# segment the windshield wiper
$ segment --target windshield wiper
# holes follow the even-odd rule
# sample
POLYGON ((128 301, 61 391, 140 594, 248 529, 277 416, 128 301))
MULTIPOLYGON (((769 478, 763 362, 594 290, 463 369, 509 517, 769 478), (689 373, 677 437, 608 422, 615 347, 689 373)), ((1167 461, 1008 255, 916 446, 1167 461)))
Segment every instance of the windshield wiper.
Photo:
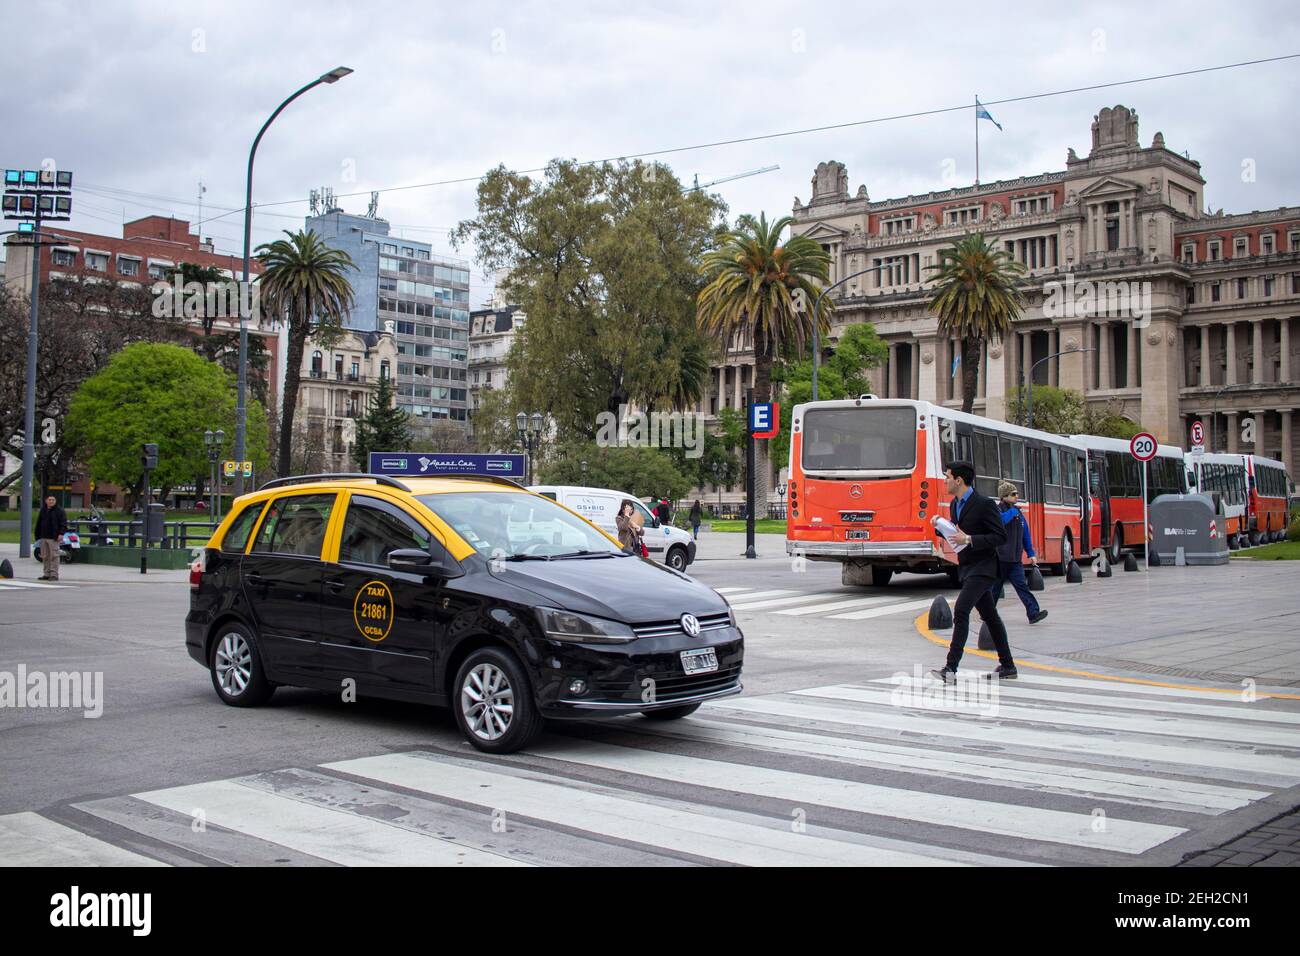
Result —
POLYGON ((613 557, 616 553, 607 551, 599 551, 583 550, 575 552, 561 554, 553 556, 557 560, 561 559, 582 558, 598 558, 613 557))
POLYGON ((552 560, 552 556, 548 555, 542 555, 519 553, 506 556, 503 560, 508 561, 527 561, 531 560, 544 561, 548 561, 552 560))

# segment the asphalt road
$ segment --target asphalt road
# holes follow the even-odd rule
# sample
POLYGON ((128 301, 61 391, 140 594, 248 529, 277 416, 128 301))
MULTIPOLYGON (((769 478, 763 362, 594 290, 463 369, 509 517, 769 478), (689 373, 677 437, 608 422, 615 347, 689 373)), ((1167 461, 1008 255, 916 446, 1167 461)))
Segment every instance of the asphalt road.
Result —
MULTIPOLYGON (((0 670, 103 672, 103 715, 93 719, 71 710, 0 708, 0 862, 221 863, 679 864, 684 863, 1173 864, 1300 804, 1300 698, 1284 681, 1296 644, 1293 627, 1271 625, 1295 604, 1291 576, 1278 566, 1168 569, 1070 585, 1051 577, 1041 597, 1053 616, 1031 629, 1013 599, 1003 605, 1024 676, 1001 688, 976 678, 946 698, 929 692, 924 671, 942 662, 944 634, 925 634, 915 621, 936 594, 952 594, 943 576, 900 576, 885 589, 842 587, 835 565, 792 565, 779 538, 761 538, 759 561, 741 559, 743 535, 707 536, 692 574, 729 596, 747 636, 746 692, 671 726, 630 718, 549 732, 526 754, 486 759, 462 741, 448 713, 430 708, 281 688, 267 707, 249 710, 222 706, 205 671, 184 652, 181 625, 189 600, 183 572, 139 575, 70 566, 59 588, 0 587, 0 670), (1144 644, 1185 648, 1208 632, 1234 657, 1226 663, 1205 656, 1173 676, 1140 657, 1144 644), (1249 688, 1193 676, 1197 669, 1223 676, 1255 673, 1249 688), (1241 627, 1241 580, 1249 584, 1253 629, 1241 627)), ((986 672, 993 662, 972 653, 963 671, 986 672)))

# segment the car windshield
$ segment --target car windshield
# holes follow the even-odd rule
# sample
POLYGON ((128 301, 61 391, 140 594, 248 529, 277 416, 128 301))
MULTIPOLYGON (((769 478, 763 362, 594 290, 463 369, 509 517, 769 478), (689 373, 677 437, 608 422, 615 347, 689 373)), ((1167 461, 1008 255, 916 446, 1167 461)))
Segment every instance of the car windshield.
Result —
POLYGON ((485 557, 511 560, 580 558, 618 556, 624 554, 618 545, 586 521, 546 498, 522 492, 461 492, 420 496, 420 500, 440 517, 468 543, 485 557))

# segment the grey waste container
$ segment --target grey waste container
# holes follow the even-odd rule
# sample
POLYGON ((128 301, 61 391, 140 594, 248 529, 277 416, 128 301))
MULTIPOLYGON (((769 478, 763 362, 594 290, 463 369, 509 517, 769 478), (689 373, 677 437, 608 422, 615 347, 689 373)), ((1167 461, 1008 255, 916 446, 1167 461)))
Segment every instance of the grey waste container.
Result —
POLYGON ((1177 564, 1180 549, 1187 565, 1207 565, 1228 564, 1229 557, 1225 516, 1216 512, 1214 501, 1209 495, 1201 494, 1183 495, 1159 495, 1151 503, 1148 510, 1153 536, 1152 551, 1158 555, 1161 566, 1177 564))

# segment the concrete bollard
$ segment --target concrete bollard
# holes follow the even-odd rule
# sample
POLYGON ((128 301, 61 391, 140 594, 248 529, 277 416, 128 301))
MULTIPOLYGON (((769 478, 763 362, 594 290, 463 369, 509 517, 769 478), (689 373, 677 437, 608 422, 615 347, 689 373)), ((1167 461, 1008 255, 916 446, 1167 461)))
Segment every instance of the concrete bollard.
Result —
POLYGON ((932 630, 950 629, 953 625, 952 611, 944 595, 938 595, 934 598, 929 612, 928 627, 932 630))
POLYGON ((1094 567, 1097 578, 1108 578, 1113 576, 1112 568, 1104 555, 1098 555, 1094 567))
POLYGON ((1067 583, 1077 584, 1083 581, 1081 570, 1076 561, 1071 560, 1067 566, 1066 579, 1067 583))
POLYGON ((1139 570, 1139 565, 1136 556, 1130 552, 1124 554, 1124 570, 1127 572, 1134 572, 1139 570))
POLYGON ((13 578, 13 570, 11 562, 7 559, 0 560, 0 578, 8 579, 13 578))
POLYGON ((1151 567, 1159 566, 1163 564, 1158 551, 1152 550, 1149 556, 1149 562, 1151 567))
POLYGON ((979 632, 977 645, 979 650, 994 650, 995 646, 988 628, 987 624, 981 622, 981 627, 979 632))
POLYGON ((1030 591, 1041 591, 1045 590, 1045 583, 1044 578, 1040 570, 1036 566, 1032 566, 1026 570, 1027 585, 1030 591))

